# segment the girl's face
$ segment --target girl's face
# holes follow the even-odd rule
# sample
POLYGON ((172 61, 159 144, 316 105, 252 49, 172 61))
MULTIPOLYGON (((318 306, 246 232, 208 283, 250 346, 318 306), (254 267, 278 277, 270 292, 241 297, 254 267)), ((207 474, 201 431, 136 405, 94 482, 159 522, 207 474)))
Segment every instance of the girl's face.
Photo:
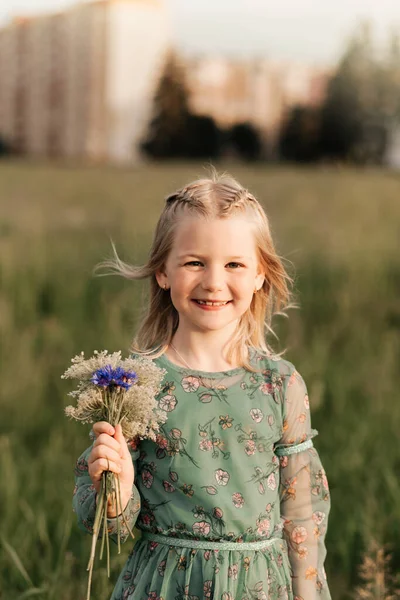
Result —
POLYGON ((231 333, 235 330, 238 320, 248 309, 252 300, 255 287, 260 288, 265 277, 258 263, 253 224, 244 218, 235 217, 223 219, 206 220, 198 217, 187 216, 183 218, 177 228, 172 248, 167 259, 164 272, 156 274, 158 283, 163 287, 165 282, 170 289, 171 300, 179 315, 179 327, 189 328, 189 330, 204 331, 227 329, 231 333), (212 306, 204 304, 206 301, 218 303, 212 306))

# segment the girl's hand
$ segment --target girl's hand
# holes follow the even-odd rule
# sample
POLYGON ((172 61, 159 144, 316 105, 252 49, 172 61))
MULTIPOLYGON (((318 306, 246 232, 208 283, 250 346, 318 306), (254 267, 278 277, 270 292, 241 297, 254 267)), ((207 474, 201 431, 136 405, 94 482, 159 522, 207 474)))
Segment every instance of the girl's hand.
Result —
MULTIPOLYGON (((93 430, 96 437, 92 450, 88 458, 88 471, 94 487, 98 494, 101 486, 101 480, 103 471, 111 471, 119 475, 122 507, 124 510, 131 496, 134 479, 134 469, 132 459, 120 425, 115 428, 106 422, 98 422, 93 425, 93 430)), ((109 501, 108 512, 108 516, 113 518, 117 514, 115 506, 109 501)))

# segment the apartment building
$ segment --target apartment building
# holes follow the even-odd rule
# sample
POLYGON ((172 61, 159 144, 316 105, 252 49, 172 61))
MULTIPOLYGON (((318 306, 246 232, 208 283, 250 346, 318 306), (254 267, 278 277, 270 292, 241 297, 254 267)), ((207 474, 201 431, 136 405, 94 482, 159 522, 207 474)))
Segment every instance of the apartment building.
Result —
POLYGON ((0 31, 0 135, 20 152, 38 156, 54 156, 89 159, 94 161, 131 162, 135 159, 151 113, 152 100, 171 40, 168 17, 163 0, 99 0, 89 3, 79 3, 60 13, 15 19, 0 31))

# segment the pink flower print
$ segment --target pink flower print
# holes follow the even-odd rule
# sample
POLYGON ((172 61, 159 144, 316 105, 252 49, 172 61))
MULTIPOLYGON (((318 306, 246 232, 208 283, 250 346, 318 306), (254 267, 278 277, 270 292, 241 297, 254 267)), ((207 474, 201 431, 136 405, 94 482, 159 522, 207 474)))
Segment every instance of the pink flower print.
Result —
POLYGON ((158 594, 154 591, 150 592, 150 595, 149 595, 147 600, 161 600, 159 596, 156 595, 158 594))
POLYGON ((167 481, 164 480, 163 482, 163 486, 166 492, 167 492, 171 493, 175 491, 175 487, 167 481))
POLYGON ((250 379, 249 377, 251 383, 257 383, 257 378, 253 375, 251 377, 250 375, 250 379))
POLYGON ((203 590, 204 592, 204 597, 207 598, 211 598, 212 586, 212 581, 210 580, 208 580, 204 582, 203 590))
POLYGON ((316 524, 316 525, 320 525, 324 519, 326 515, 324 512, 319 511, 315 511, 312 516, 313 519, 316 524))
POLYGON ((149 551, 152 552, 159 544, 156 542, 153 541, 149 543, 149 551))
POLYGON ((205 488, 208 494, 210 495, 214 495, 218 493, 217 489, 213 486, 206 486, 205 488))
POLYGON ((167 447, 168 443, 168 442, 167 438, 163 437, 163 436, 158 434, 156 437, 156 443, 159 447, 160 448, 164 449, 167 447))
POLYGON ((152 485, 154 477, 153 476, 148 470, 143 470, 141 475, 142 477, 143 485, 148 489, 150 489, 152 485))
POLYGON ((309 400, 309 396, 306 394, 304 398, 304 404, 306 409, 309 410, 310 406, 309 400))
POLYGON ((228 592, 224 592, 221 596, 221 600, 234 600, 233 596, 229 593, 228 592))
POLYGON ((223 511, 219 507, 215 507, 213 511, 213 513, 214 517, 218 519, 222 519, 223 515, 223 511))
POLYGON ((202 403, 209 403, 211 402, 213 397, 212 395, 208 393, 203 393, 205 394, 201 394, 200 398, 199 398, 202 403))
POLYGON ((244 499, 241 493, 237 492, 232 495, 232 499, 233 503, 236 508, 242 508, 244 504, 244 499))
POLYGON ((123 600, 128 600, 128 599, 133 593, 135 589, 135 585, 131 585, 124 591, 123 596, 122 595, 123 600))
POLYGON ((267 483, 268 488, 274 491, 275 490, 277 485, 276 482, 276 478, 274 473, 272 473, 268 476, 267 483))
POLYGON ((254 455, 256 450, 256 444, 254 440, 247 440, 246 444, 244 449, 246 454, 249 456, 252 455, 254 455))
POLYGON ((170 436, 174 439, 180 439, 182 434, 182 431, 176 428, 174 428, 170 430, 170 436))
POLYGON ((230 478, 230 476, 228 472, 221 469, 219 469, 215 471, 215 477, 218 485, 225 486, 228 482, 230 478))
POLYGON ((242 382, 240 385, 241 389, 246 389, 247 387, 247 386, 246 382, 242 382))
POLYGON ((178 474, 176 472, 172 471, 169 472, 169 479, 170 477, 171 481, 176 482, 178 479, 178 474))
POLYGON ((267 519, 258 519, 256 523, 257 523, 258 527, 257 528, 257 533, 261 536, 266 536, 269 534, 270 528, 270 521, 267 519))
POLYGON ((141 517, 142 522, 146 525, 150 525, 151 521, 151 518, 149 514, 145 514, 141 517))
POLYGON ((228 577, 233 579, 236 580, 238 576, 238 563, 233 563, 228 569, 228 577))
POLYGON ((266 512, 269 513, 271 512, 272 508, 272 504, 270 503, 268 503, 265 508, 266 512))
POLYGON ((206 550, 203 555, 204 559, 208 561, 209 560, 211 555, 211 551, 210 550, 206 550))
POLYGON ((273 390, 273 386, 269 383, 265 382, 259 386, 260 391, 265 395, 267 395, 271 394, 273 390))
POLYGON ((209 534, 210 530, 210 524, 204 521, 200 521, 202 522, 197 522, 193 524, 192 529, 195 535, 203 535, 205 536, 209 534))
POLYGON ((269 414, 267 420, 269 425, 272 426, 274 424, 275 420, 273 415, 271 414, 269 414))
POLYGON ((78 489, 78 485, 76 483, 73 490, 73 496, 76 495, 78 489))
POLYGON ((160 399, 158 403, 160 409, 166 411, 166 412, 170 412, 174 410, 177 404, 177 398, 174 396, 169 394, 164 396, 160 399))
POLYGON ((291 538, 296 544, 300 544, 306 540, 308 536, 307 531, 304 527, 300 526, 296 526, 291 533, 291 538))
POLYGON ((182 379, 182 386, 185 392, 196 392, 200 385, 200 382, 198 377, 193 376, 189 376, 182 379))
POLYGON ((288 387, 291 387, 295 382, 298 375, 297 371, 295 370, 294 370, 288 381, 288 387))
POLYGON ((264 416, 262 411, 261 410, 257 408, 254 408, 250 410, 250 415, 253 420, 257 423, 261 422, 264 416))
POLYGON ((205 451, 209 451, 213 449, 213 445, 211 440, 205 439, 203 439, 199 444, 199 446, 200 450, 205 451))
POLYGON ((160 562, 157 569, 160 576, 164 576, 166 567, 166 560, 164 560, 160 562))
POLYGON ((322 481, 323 485, 326 490, 329 490, 328 480, 327 479, 325 471, 323 471, 322 476, 322 481))
POLYGON ((287 455, 279 457, 280 463, 281 468, 285 468, 288 464, 288 462, 289 460, 287 455))

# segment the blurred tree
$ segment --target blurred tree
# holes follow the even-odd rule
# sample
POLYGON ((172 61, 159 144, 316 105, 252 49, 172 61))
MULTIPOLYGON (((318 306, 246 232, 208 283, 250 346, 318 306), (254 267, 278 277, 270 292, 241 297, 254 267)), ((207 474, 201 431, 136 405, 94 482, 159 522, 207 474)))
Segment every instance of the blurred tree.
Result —
POLYGON ((354 161, 361 164, 382 162, 386 147, 388 130, 400 115, 400 44, 398 35, 392 32, 388 50, 379 56, 374 48, 371 29, 369 23, 364 23, 352 38, 328 87, 327 97, 322 110, 321 131, 321 153, 330 158, 354 161))
POLYGON ((365 23, 351 40, 338 66, 336 73, 329 83, 326 100, 322 111, 321 134, 321 142, 323 153, 332 158, 349 159, 356 145, 361 141, 363 125, 366 118, 366 104, 368 104, 369 82, 371 75, 373 56, 370 29, 365 23))
POLYGON ((188 96, 186 87, 184 70, 175 54, 171 52, 167 58, 154 100, 153 117, 150 124, 146 139, 142 144, 142 149, 147 153, 157 158, 182 156, 184 152, 187 121, 189 113, 188 104, 188 96))
POLYGON ((0 157, 3 157, 12 153, 12 149, 11 145, 7 143, 5 139, 0 136, 0 157))
POLYGON ((185 142, 185 155, 190 158, 216 158, 220 155, 221 145, 221 132, 215 122, 211 117, 203 116, 198 116, 189 114, 186 121, 185 142))
POLYGON ((174 53, 170 53, 166 62, 164 71, 159 83, 154 102, 154 115, 149 127, 147 138, 142 145, 142 149, 148 154, 156 158, 215 158, 219 155, 221 142, 221 132, 212 118, 207 116, 198 116, 191 114, 188 104, 188 95, 186 87, 184 69, 174 53))
POLYGON ((261 157, 262 146, 260 136, 256 128, 250 123, 246 122, 244 123, 239 123, 235 125, 228 131, 226 136, 228 145, 230 146, 239 157, 247 161, 255 161, 261 157))
POLYGON ((291 161, 302 162, 311 162, 317 160, 320 154, 320 141, 321 113, 320 109, 310 107, 296 106, 289 113, 282 128, 279 143, 279 154, 282 159, 291 161))

